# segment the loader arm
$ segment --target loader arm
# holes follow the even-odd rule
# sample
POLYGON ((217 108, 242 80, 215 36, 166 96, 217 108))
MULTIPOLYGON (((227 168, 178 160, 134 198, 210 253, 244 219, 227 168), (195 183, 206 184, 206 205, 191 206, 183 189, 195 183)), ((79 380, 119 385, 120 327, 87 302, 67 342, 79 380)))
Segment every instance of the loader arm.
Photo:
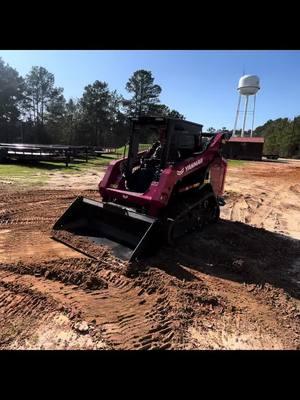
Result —
POLYGON ((158 217, 163 209, 167 206, 174 189, 178 183, 182 181, 191 174, 198 170, 210 168, 210 177, 212 186, 216 195, 221 197, 223 190, 227 166, 227 162, 220 154, 220 147, 222 144, 223 134, 220 133, 215 136, 206 150, 174 165, 169 165, 162 171, 159 181, 153 181, 146 192, 142 193, 132 192, 125 189, 124 184, 124 179, 121 175, 120 170, 120 164, 122 161, 117 162, 113 161, 99 185, 99 191, 104 201, 118 201, 122 204, 142 209, 146 209, 149 215, 154 217, 158 217))

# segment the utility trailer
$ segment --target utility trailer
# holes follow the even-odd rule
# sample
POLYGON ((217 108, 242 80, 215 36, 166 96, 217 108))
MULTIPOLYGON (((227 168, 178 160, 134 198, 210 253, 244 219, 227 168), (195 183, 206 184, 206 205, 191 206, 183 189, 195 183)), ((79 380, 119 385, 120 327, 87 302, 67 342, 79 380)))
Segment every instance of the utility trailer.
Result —
POLYGON ((58 145, 29 144, 22 143, 0 143, 0 162, 7 161, 24 161, 33 162, 37 161, 64 162, 67 167, 72 160, 83 160, 87 162, 90 152, 88 146, 80 146, 58 145))

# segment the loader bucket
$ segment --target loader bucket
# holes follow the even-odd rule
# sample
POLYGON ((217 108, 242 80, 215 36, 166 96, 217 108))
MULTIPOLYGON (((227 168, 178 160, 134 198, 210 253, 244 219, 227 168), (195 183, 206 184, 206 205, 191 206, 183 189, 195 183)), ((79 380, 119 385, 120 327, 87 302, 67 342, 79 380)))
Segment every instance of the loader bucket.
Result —
POLYGON ((131 260, 135 259, 143 254, 148 254, 157 243, 157 235, 159 223, 157 219, 140 214, 130 209, 111 203, 104 203, 81 197, 78 197, 53 226, 53 230, 71 232, 72 234, 82 236, 89 239, 91 242, 109 247, 113 254, 119 258, 126 260, 131 260))

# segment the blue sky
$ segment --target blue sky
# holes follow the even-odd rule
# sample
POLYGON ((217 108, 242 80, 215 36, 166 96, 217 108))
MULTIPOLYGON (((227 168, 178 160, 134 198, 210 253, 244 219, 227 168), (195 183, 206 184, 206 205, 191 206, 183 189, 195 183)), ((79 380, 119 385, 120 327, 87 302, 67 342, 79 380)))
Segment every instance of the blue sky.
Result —
MULTIPOLYGON (((187 119, 196 122, 202 123, 205 129, 211 126, 218 128, 225 126, 229 129, 233 128, 238 98, 237 88, 238 80, 243 73, 259 75, 261 82, 261 89, 257 95, 255 127, 269 120, 284 117, 292 118, 300 113, 300 51, 203 51, 199 50, 191 51, 170 51, 166 50, 154 51, 97 51, 78 51, 0 51, 0 57, 17 70, 23 76, 27 74, 33 65, 43 66, 55 75, 55 84, 64 88, 64 94, 66 98, 72 97, 76 98, 81 96, 84 88, 87 84, 92 83, 97 79, 107 82, 111 90, 115 89, 126 97, 130 97, 125 88, 125 84, 134 71, 138 69, 144 69, 151 70, 155 78, 155 82, 162 87, 161 102, 183 113, 187 119)), ((250 129, 251 125, 249 118, 246 128, 250 129)), ((242 120, 237 127, 241 128, 242 120)))

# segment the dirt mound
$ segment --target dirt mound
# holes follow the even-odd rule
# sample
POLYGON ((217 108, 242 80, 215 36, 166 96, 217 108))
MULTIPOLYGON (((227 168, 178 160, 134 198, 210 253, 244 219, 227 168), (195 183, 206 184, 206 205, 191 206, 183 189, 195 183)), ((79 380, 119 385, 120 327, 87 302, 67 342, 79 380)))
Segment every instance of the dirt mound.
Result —
POLYGON ((82 236, 77 236, 69 232, 64 231, 51 230, 51 237, 56 240, 65 244, 70 247, 79 251, 91 258, 104 260, 106 258, 110 255, 109 249, 107 247, 95 244, 90 241, 86 238, 82 236))
POLYGON ((33 275, 37 277, 45 277, 46 279, 58 281, 67 284, 71 284, 92 290, 100 289, 108 286, 107 283, 97 275, 97 273, 100 267, 98 262, 97 266, 91 266, 92 261, 88 260, 72 259, 73 258, 65 260, 57 260, 55 263, 51 262, 47 262, 36 264, 24 264, 20 262, 16 264, 1 264, 0 266, 1 270, 5 270, 24 275, 33 275))

